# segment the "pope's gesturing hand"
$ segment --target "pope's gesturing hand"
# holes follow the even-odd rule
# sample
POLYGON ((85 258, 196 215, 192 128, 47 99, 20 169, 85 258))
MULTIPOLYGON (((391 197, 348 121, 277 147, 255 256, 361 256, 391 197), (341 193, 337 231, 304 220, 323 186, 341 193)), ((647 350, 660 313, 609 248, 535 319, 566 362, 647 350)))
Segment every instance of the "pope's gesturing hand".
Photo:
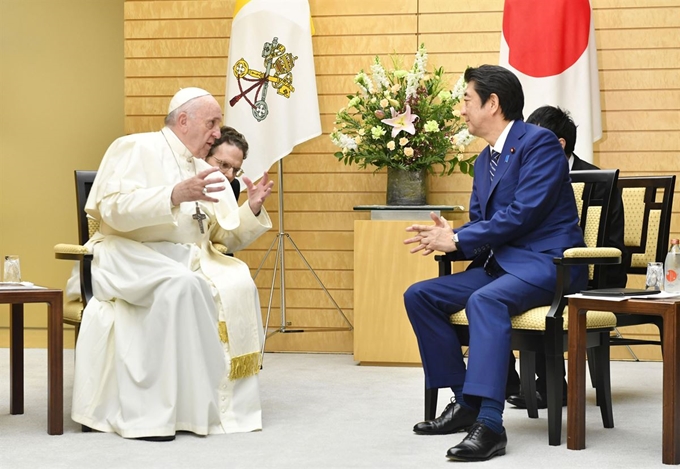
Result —
POLYGON ((274 182, 269 180, 268 172, 264 172, 263 176, 255 185, 251 180, 244 175, 242 179, 245 184, 246 184, 248 196, 248 201, 252 212, 257 216, 260 212, 263 204, 265 200, 271 193, 274 182))
POLYGON ((216 167, 212 167, 198 173, 197 175, 181 182, 174 186, 171 197, 172 206, 178 206, 181 202, 204 200, 202 201, 217 202, 219 200, 209 196, 208 193, 223 191, 226 187, 222 183, 224 178, 209 177, 209 175, 220 170, 216 167))

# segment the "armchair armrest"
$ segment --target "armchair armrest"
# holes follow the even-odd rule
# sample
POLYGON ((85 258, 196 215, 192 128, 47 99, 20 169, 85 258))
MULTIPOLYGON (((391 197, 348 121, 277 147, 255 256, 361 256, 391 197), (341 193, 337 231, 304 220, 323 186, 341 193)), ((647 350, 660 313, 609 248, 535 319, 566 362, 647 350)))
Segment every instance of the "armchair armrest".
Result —
POLYGON ((83 259, 87 255, 91 257, 88 251, 85 247, 81 245, 65 244, 58 244, 54 246, 55 258, 59 259, 74 260, 78 261, 83 259))
POLYGON ((435 255, 434 258, 438 265, 438 276, 450 275, 452 272, 451 264, 451 260, 445 255, 435 255))
POLYGON ((574 265, 605 265, 620 264, 621 260, 621 252, 618 248, 602 247, 589 248, 572 248, 565 250, 563 258, 554 258, 553 262, 556 264, 557 272, 556 290, 550 310, 546 316, 546 320, 558 318, 561 320, 567 301, 564 294, 567 294, 570 282, 570 276, 568 267, 574 265))
POLYGON ((606 247, 596 247, 592 248, 587 247, 583 248, 572 248, 565 250, 562 258, 556 258, 555 263, 560 259, 560 263, 567 265, 579 265, 586 264, 605 265, 620 264, 622 253, 618 248, 606 247))
POLYGON ((89 300, 93 297, 92 288, 91 265, 93 257, 86 247, 81 245, 63 244, 58 244, 54 246, 55 258, 59 259, 68 260, 79 261, 80 276, 81 298, 84 308, 89 300))

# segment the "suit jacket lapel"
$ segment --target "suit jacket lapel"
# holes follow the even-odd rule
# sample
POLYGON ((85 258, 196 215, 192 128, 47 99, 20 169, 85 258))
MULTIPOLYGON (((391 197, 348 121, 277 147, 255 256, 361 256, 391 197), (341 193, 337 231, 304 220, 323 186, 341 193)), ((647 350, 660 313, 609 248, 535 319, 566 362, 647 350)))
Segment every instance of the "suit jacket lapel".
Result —
POLYGON ((515 148, 519 148, 519 140, 525 132, 525 123, 521 121, 516 121, 512 126, 505 141, 503 149, 499 157, 498 164, 495 174, 493 183, 491 185, 490 194, 493 193, 494 189, 502 179, 505 173, 510 166, 519 155, 515 148))

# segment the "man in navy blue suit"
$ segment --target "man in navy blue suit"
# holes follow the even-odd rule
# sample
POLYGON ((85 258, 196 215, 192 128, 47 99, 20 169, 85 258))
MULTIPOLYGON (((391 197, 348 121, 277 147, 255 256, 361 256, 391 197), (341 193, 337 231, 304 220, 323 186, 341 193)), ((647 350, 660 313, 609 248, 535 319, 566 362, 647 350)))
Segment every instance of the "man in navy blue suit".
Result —
MULTIPOLYGON (((452 388, 455 397, 438 418, 416 424, 413 431, 420 434, 445 434, 468 431, 462 442, 448 450, 447 457, 454 460, 481 461, 506 453, 507 437, 502 420, 510 349, 511 317, 534 307, 550 304, 556 284, 556 270, 552 260, 570 247, 584 246, 566 159, 557 138, 549 130, 523 123, 524 97, 520 82, 514 74, 500 66, 484 65, 467 69, 464 76, 467 85, 462 112, 471 133, 489 143, 476 160, 468 223, 452 231, 445 219, 432 214, 434 225, 413 225, 406 229, 415 234, 404 243, 416 245, 410 251, 428 255, 435 251, 445 252, 453 260, 473 260, 464 272, 415 283, 404 294, 406 310, 418 340, 427 388, 452 388), (465 308, 469 323, 469 360, 466 368, 456 331, 449 321, 449 315, 465 308)), ((587 268, 579 265, 571 271, 571 291, 577 291, 587 286, 587 268)))

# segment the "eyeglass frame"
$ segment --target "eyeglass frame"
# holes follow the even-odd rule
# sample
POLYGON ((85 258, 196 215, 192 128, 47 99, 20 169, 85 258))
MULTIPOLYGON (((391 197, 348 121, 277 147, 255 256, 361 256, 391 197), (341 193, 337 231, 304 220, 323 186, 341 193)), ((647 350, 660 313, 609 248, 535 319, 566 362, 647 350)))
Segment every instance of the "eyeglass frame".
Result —
POLYGON ((245 171, 241 168, 235 168, 229 163, 225 161, 221 160, 213 155, 209 155, 208 158, 212 158, 214 159, 218 162, 220 170, 225 172, 230 170, 234 171, 233 172, 234 177, 239 177, 243 175, 245 171), (226 169, 224 168, 226 165, 226 169))

